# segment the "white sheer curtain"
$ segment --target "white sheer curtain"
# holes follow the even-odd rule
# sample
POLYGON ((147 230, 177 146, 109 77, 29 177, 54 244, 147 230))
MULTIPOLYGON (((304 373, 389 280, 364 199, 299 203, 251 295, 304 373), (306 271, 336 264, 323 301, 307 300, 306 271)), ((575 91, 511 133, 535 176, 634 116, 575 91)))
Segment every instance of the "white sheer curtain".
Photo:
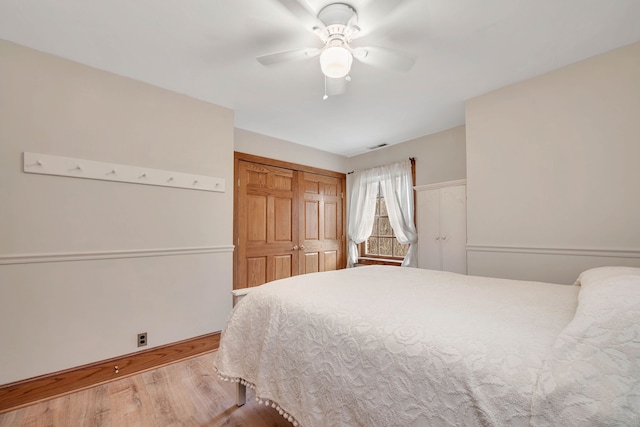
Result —
POLYGON ((375 214, 375 206, 377 197, 378 183, 380 183, 386 204, 390 223, 400 244, 410 244, 408 252, 403 261, 402 266, 417 267, 416 254, 417 233, 413 219, 414 207, 412 170, 410 160, 405 161, 356 172, 351 176, 348 230, 348 242, 347 267, 351 267, 357 263, 359 254, 357 245, 363 242, 371 235, 375 214))
POLYGON ((377 171, 373 169, 355 172, 350 177, 350 197, 348 227, 348 238, 347 267, 353 267, 358 261, 359 254, 357 245, 365 241, 371 234, 374 221, 378 187, 378 176, 377 171))
POLYGON ((409 250, 403 261, 402 266, 417 267, 416 250, 416 245, 418 237, 414 221, 414 207, 413 186, 412 169, 410 160, 383 166, 377 168, 382 191, 387 208, 389 220, 394 231, 397 239, 400 244, 409 244, 409 250))

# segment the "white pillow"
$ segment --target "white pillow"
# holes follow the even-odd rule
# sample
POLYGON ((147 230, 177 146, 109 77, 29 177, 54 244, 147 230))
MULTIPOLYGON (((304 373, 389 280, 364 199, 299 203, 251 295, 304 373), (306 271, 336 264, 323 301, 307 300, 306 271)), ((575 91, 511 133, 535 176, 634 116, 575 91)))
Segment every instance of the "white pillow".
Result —
POLYGON ((574 285, 580 285, 584 286, 605 279, 623 275, 634 275, 640 276, 640 268, 617 266, 608 266, 606 267, 593 268, 582 272, 574 283, 574 285))
POLYGON ((574 318, 558 336, 541 369, 532 402, 533 426, 561 425, 584 426, 640 426, 640 269, 625 267, 604 267, 586 271, 578 277, 581 285, 577 310, 574 318))

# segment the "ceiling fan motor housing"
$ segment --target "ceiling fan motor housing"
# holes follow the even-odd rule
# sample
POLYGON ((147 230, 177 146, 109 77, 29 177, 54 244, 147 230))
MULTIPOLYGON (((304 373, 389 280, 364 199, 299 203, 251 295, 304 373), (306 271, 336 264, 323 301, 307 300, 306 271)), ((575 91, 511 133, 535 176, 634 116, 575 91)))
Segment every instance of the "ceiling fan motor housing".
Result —
POLYGON ((345 45, 350 42, 352 38, 359 30, 357 26, 357 14, 354 8, 347 4, 341 3, 336 3, 325 6, 318 14, 318 19, 325 24, 325 35, 328 42, 338 39, 342 41, 345 45))

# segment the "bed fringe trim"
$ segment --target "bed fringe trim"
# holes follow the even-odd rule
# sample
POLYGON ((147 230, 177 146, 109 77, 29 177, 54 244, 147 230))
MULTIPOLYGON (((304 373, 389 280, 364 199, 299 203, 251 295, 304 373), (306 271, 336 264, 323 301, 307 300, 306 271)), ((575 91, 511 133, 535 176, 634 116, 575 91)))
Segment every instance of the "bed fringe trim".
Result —
MULTIPOLYGON (((275 409, 283 418, 292 423, 294 427, 300 427, 300 425, 296 419, 279 405, 278 403, 272 400, 263 398, 256 395, 255 399, 260 405, 269 406, 275 409)), ((256 385, 242 378, 238 377, 232 377, 222 374, 216 369, 217 374, 220 379, 226 382, 239 383, 244 386, 256 390, 256 385)))

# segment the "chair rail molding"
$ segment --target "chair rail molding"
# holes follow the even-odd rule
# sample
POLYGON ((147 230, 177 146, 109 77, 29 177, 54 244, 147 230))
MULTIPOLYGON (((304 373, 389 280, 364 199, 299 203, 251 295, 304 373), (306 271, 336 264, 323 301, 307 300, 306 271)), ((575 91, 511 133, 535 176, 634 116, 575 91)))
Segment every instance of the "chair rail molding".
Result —
POLYGON ((548 247, 505 246, 494 245, 468 244, 466 246, 467 252, 493 252, 512 253, 535 254, 563 255, 578 256, 608 257, 615 258, 640 258, 640 250, 626 249, 592 248, 570 248, 548 247))
POLYGON ((455 186, 466 185, 467 179, 462 179, 460 180, 449 181, 443 182, 421 185, 414 186, 414 191, 425 191, 455 186))
POLYGON ((225 253, 234 252, 235 245, 225 245, 223 246, 187 247, 179 248, 166 248, 144 249, 124 250, 102 251, 89 251, 46 253, 0 255, 0 265, 58 262, 80 261, 110 259, 150 257, 186 255, 213 253, 225 253))

